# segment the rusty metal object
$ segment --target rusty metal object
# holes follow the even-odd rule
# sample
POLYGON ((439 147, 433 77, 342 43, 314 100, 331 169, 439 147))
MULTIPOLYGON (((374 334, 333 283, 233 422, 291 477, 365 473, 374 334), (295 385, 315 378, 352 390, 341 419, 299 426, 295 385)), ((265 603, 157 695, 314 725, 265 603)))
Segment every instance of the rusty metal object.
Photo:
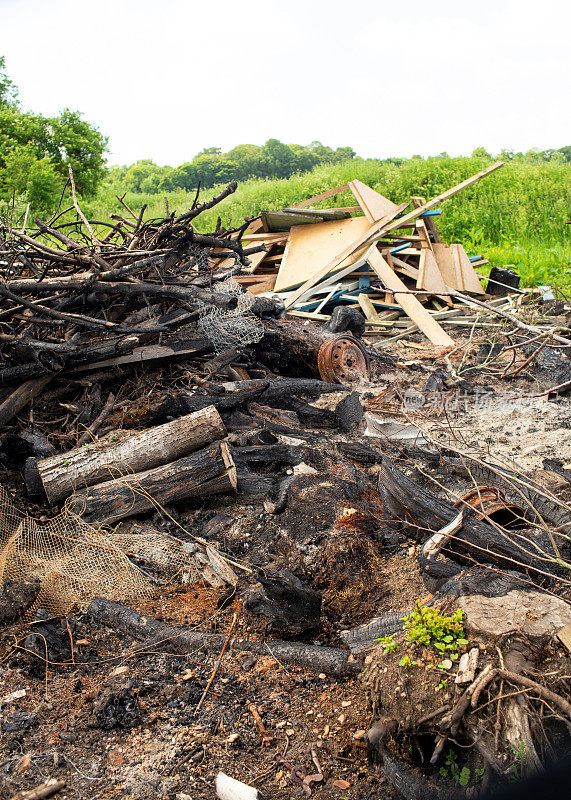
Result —
POLYGON ((322 342, 317 354, 317 364, 319 375, 324 381, 342 384, 368 378, 368 369, 369 365, 368 358, 363 347, 357 340, 347 336, 342 336, 322 342))
POLYGON ((525 511, 520 507, 507 501, 499 488, 492 486, 481 486, 473 489, 454 504, 457 507, 468 505, 474 509, 476 517, 481 520, 487 518, 495 519, 495 521, 508 527, 515 522, 521 522, 525 520, 525 511), (507 521, 504 520, 507 514, 507 521))

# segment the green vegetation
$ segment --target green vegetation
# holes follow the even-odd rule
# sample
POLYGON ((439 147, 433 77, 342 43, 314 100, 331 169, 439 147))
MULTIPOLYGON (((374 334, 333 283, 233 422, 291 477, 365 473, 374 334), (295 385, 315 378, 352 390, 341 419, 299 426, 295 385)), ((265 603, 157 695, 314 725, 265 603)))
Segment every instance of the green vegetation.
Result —
POLYGON ((341 163, 353 158, 356 154, 351 147, 342 147, 335 150, 316 141, 307 146, 293 144, 287 145, 274 138, 267 141, 263 147, 251 144, 242 144, 223 154, 218 147, 205 148, 190 161, 177 167, 160 166, 147 159, 139 161, 131 166, 115 167, 109 170, 106 181, 107 187, 114 191, 140 193, 152 195, 181 189, 189 191, 197 188, 198 184, 209 189, 217 184, 251 179, 288 178, 294 174, 306 172, 320 164, 329 163, 341 163))
POLYGON ((390 635, 374 640, 383 646, 384 653, 390 653, 394 652, 398 650, 399 646, 398 642, 395 641, 395 634, 390 635))
POLYGON ((464 637, 463 618, 463 611, 458 609, 450 615, 444 615, 436 608, 432 606, 423 606, 417 601, 417 607, 405 620, 406 639, 410 644, 431 645, 442 653, 446 653, 451 660, 457 660, 459 646, 469 643, 464 637))
MULTIPOLYGON (((495 266, 512 266, 521 274, 524 285, 552 282, 562 286, 571 284, 571 225, 565 225, 571 218, 571 165, 562 151, 571 152, 570 148, 563 148, 547 160, 539 153, 516 154, 502 153, 507 165, 489 177, 445 203, 436 222, 444 241, 461 241, 470 255, 484 255, 495 266)), ((249 180, 239 183, 237 192, 225 200, 223 204, 200 216, 201 231, 214 230, 218 214, 224 223, 240 224, 245 217, 257 215, 262 209, 276 210, 357 178, 396 202, 408 201, 411 195, 434 196, 492 163, 492 157, 479 150, 477 155, 454 158, 443 155, 426 159, 421 158, 381 160, 355 158, 345 162, 321 165, 306 173, 292 175, 289 179, 249 180)), ((181 189, 163 194, 126 193, 125 200, 136 212, 146 203, 148 218, 165 216, 167 204, 169 212, 190 207, 194 195, 181 189)), ((106 184, 89 207, 93 216, 103 218, 118 206, 115 195, 126 191, 106 184)), ((352 194, 348 191, 319 203, 323 207, 356 205, 352 194)), ((221 184, 204 194, 205 198, 220 190, 221 184)))
MULTIPOLYGON (((262 147, 242 144, 223 154, 219 148, 207 148, 187 163, 175 168, 158 166, 147 160, 106 170, 104 156, 108 140, 76 111, 65 110, 57 117, 49 118, 21 110, 15 85, 6 74, 4 59, 0 56, 0 205, 15 201, 15 220, 29 201, 32 214, 48 215, 57 208, 71 163, 77 188, 88 217, 104 219, 121 208, 115 195, 122 195, 135 212, 147 205, 146 218, 161 217, 190 207, 199 180, 210 196, 231 180, 239 181, 238 191, 218 207, 200 215, 200 231, 214 230, 219 213, 224 224, 240 225, 244 218, 257 215, 263 209, 276 210, 357 178, 396 202, 408 201, 413 194, 431 198, 490 164, 494 157, 479 147, 468 157, 450 157, 445 153, 425 159, 419 156, 381 160, 357 158, 351 147, 332 149, 316 141, 307 146, 285 144, 273 138, 262 147)), ((445 242, 462 241, 470 255, 485 255, 494 266, 512 266, 521 274, 524 285, 551 283, 557 286, 571 286, 571 225, 565 225, 571 218, 571 145, 555 150, 499 153, 507 166, 445 203, 436 223, 445 242)), ((355 205, 353 195, 347 191, 320 203, 322 207, 355 205)))
MULTIPOLYGON (((446 766, 441 766, 439 772, 445 778, 449 777, 457 785, 461 787, 467 787, 470 782, 471 774, 470 768, 466 766, 461 766, 458 762, 458 757, 454 750, 449 749, 445 760, 446 766)), ((474 770, 474 782, 477 783, 482 779, 485 771, 482 767, 474 770)))
POLYGON ((77 190, 84 197, 94 196, 105 171, 104 154, 108 140, 95 128, 83 120, 78 112, 66 109, 57 117, 50 118, 21 110, 16 87, 6 74, 4 58, 0 56, 0 201, 16 201, 31 204, 33 212, 50 212, 57 205, 68 174, 68 163, 72 166, 77 190))

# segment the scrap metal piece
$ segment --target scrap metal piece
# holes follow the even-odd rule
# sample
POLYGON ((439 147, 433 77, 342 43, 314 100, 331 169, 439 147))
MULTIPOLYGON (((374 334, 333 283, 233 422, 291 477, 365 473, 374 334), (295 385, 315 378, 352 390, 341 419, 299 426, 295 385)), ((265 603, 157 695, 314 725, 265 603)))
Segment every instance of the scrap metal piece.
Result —
POLYGON ((369 360, 363 347, 357 340, 347 336, 342 336, 335 339, 329 339, 320 346, 317 355, 317 364, 320 377, 325 381, 340 383, 352 382, 369 378, 369 360))

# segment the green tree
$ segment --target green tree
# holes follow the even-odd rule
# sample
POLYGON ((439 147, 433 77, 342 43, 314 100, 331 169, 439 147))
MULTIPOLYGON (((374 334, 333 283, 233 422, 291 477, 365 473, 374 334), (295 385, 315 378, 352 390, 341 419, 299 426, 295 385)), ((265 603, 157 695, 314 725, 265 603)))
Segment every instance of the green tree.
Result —
POLYGON ((267 174, 268 160, 263 148, 250 144, 243 144, 235 147, 225 154, 225 159, 234 165, 234 172, 233 177, 237 180, 244 180, 253 177, 262 177, 267 174))
POLYGON ((16 86, 6 73, 5 57, 0 55, 0 107, 7 106, 15 107, 18 103, 18 91, 16 86))
POLYGON ((303 172, 311 170, 319 161, 318 156, 307 147, 295 144, 289 144, 289 148, 293 155, 294 159, 294 172, 303 172))
POLYGON ((287 178, 294 172, 295 166, 295 160, 294 155, 288 146, 280 141, 272 138, 267 141, 263 148, 268 159, 269 165, 269 171, 271 176, 281 178, 287 178))
POLYGON ((176 185, 185 190, 190 190, 196 188, 198 181, 196 167, 191 163, 186 163, 177 168, 178 177, 176 185))
POLYGON ((471 155, 475 158, 479 158, 489 160, 493 159, 491 155, 484 147, 478 147, 473 150, 471 155))
POLYGON ((65 109, 59 117, 49 120, 48 124, 51 130, 50 154, 61 173, 65 175, 67 170, 67 163, 71 164, 77 189, 82 196, 89 197, 95 195, 99 183, 105 172, 105 161, 104 154, 107 148, 108 140, 98 129, 83 120, 79 112, 65 109))
POLYGON ((200 181, 204 187, 212 187, 215 183, 219 157, 213 154, 203 153, 198 155, 192 160, 192 165, 196 172, 197 181, 200 181))

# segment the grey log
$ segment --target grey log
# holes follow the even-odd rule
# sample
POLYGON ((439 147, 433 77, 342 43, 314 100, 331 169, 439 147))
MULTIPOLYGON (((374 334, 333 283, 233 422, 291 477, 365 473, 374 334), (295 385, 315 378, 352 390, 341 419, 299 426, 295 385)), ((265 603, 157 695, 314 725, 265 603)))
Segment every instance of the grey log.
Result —
POLYGON ((49 502, 53 504, 81 489, 127 474, 142 472, 178 459, 212 442, 223 438, 226 434, 226 429, 218 412, 212 405, 204 409, 159 426, 118 438, 116 433, 68 452, 39 461, 37 467, 49 502))
POLYGON ((141 473, 131 474, 94 486, 89 487, 75 494, 68 502, 67 506, 71 512, 83 517, 86 521, 110 523, 154 508, 185 499, 235 491, 237 484, 236 469, 226 442, 217 442, 204 449, 178 460, 141 473))

